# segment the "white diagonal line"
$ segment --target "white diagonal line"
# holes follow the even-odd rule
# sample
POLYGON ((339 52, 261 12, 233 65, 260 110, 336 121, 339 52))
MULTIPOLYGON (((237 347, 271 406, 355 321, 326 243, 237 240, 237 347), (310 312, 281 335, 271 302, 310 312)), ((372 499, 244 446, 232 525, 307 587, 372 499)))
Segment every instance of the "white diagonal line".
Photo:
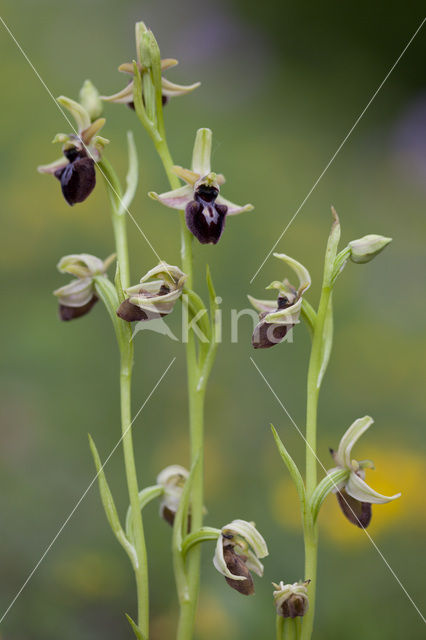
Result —
MULTIPOLYGON (((317 455, 307 441, 304 435, 278 396, 252 357, 249 357, 252 363, 266 384, 281 407, 284 411, 291 422, 305 442, 325 473, 328 472, 317 455)), ((365 528, 362 529, 377 552, 386 565, 389 570, 424 623, 426 623, 426 620, 419 608, 416 604, 387 560, 371 536, 365 528)), ((343 499, 348 507, 358 521, 357 516, 343 496, 343 499)), ((336 490, 338 488, 335 484, 336 490)))
POLYGON ((295 219, 335 159, 367 111, 390 76, 425 23, 426 17, 424 17, 420 24, 384 78, 354 123, 321 173, 316 180, 306 196, 278 238, 251 279, 249 284, 252 284, 255 279, 295 219))
MULTIPOLYGON (((38 71, 35 67, 22 47, 15 37, 2 17, 0 15, 0 20, 4 27, 35 74, 63 116, 73 132, 81 141, 83 146, 90 157, 95 161, 95 159, 88 148, 81 139, 74 125, 62 107, 58 102, 38 71)), ((110 188, 119 201, 123 209, 135 225, 159 261, 161 262, 161 258, 144 232, 131 213, 129 209, 124 203, 122 199, 98 163, 97 167, 110 188)))
POLYGON ((174 357, 158 380, 132 420, 128 427, 125 430, 120 438, 107 457, 99 470, 88 486, 71 511, 50 543, 47 547, 38 561, 30 573, 5 611, 0 619, 0 624, 5 618, 30 581, 56 541, 92 487, 95 482, 131 427, 158 387, 166 375, 176 359, 176 357, 174 357))

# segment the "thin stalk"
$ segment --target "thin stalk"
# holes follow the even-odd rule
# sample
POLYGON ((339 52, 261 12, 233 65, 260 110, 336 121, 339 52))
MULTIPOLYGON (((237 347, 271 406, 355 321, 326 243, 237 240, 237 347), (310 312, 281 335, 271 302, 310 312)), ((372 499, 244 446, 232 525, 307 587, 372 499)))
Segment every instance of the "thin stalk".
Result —
POLYGON ((296 628, 295 619, 291 618, 286 618, 282 620, 284 620, 283 631, 283 640, 296 640, 296 628))
MULTIPOLYGON (((144 637, 148 640, 149 634, 149 599, 147 555, 142 517, 139 500, 139 489, 134 452, 132 430, 131 395, 131 387, 133 364, 133 344, 131 337, 130 326, 123 322, 123 329, 117 336, 120 353, 120 394, 122 439, 125 469, 128 492, 131 509, 131 528, 137 559, 137 565, 134 569, 137 591, 138 625, 144 637)), ((126 225, 126 212, 119 213, 122 194, 121 186, 115 171, 106 159, 102 159, 99 163, 99 167, 104 177, 111 205, 113 226, 117 256, 118 269, 121 289, 128 287, 130 283, 128 249, 126 225)), ((121 292, 117 291, 119 298, 121 292)))
MULTIPOLYGON (((199 376, 194 333, 190 333, 186 347, 188 384, 189 418, 191 466, 198 456, 197 472, 194 479, 191 500, 191 532, 195 531, 202 526, 203 518, 203 478, 204 474, 203 467, 204 408, 205 388, 198 388, 199 376)), ((177 640, 188 640, 192 639, 199 591, 201 552, 201 546, 197 545, 189 550, 187 558, 187 571, 188 599, 180 603, 180 614, 177 635, 177 640)), ((181 226, 181 250, 182 268, 187 276, 187 286, 192 289, 193 277, 192 237, 185 224, 184 212, 180 212, 181 226)), ((177 189, 181 185, 178 177, 172 172, 173 161, 165 138, 156 143, 156 149, 161 159, 172 189, 177 189)))
POLYGON ((276 617, 276 640, 283 640, 284 619, 282 616, 278 615, 276 617))
MULTIPOLYGON (((322 290, 314 331, 308 372, 307 391, 306 440, 306 493, 308 505, 316 486, 317 482, 317 420, 318 400, 320 384, 319 379, 322 363, 322 353, 324 326, 331 293, 331 289, 328 284, 324 284, 322 290)), ((305 567, 305 578, 311 581, 308 588, 309 600, 309 608, 303 620, 301 640, 310 640, 312 635, 315 607, 317 560, 318 546, 318 533, 317 524, 312 524, 311 513, 305 516, 304 525, 305 567)))

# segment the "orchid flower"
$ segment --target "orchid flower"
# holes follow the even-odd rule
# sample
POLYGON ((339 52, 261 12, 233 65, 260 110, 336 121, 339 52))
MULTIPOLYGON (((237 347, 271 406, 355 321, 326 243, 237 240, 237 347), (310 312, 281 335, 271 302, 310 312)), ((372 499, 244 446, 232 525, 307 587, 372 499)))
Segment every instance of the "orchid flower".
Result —
POLYGON ((330 450, 337 466, 327 472, 343 469, 347 470, 347 477, 339 483, 333 491, 336 495, 341 509, 350 522, 361 528, 366 528, 371 521, 372 511, 371 504, 383 504, 401 497, 401 492, 389 497, 376 492, 365 481, 365 469, 374 469, 374 464, 369 460, 358 461, 351 458, 352 447, 374 422, 370 416, 365 417, 355 420, 343 436, 338 447, 337 451, 330 450))
POLYGON ((274 253, 273 255, 287 264, 294 270, 300 283, 297 288, 290 284, 288 280, 272 282, 266 289, 278 289, 278 299, 274 301, 256 299, 249 295, 249 302, 260 312, 259 321, 254 330, 252 338, 252 344, 254 348, 269 348, 282 341, 290 329, 298 323, 302 305, 302 296, 310 286, 311 280, 308 270, 300 263, 285 254, 274 253))
POLYGON ((157 484, 164 488, 164 493, 160 505, 160 514, 162 518, 172 526, 177 512, 182 495, 184 486, 189 476, 189 472, 183 467, 179 465, 170 465, 161 471, 157 478, 157 484))
POLYGON ((150 191, 149 196, 167 206, 179 210, 185 210, 185 218, 188 229, 203 244, 211 243, 216 244, 220 239, 224 226, 226 216, 234 215, 254 209, 250 203, 242 206, 228 201, 220 195, 220 186, 224 184, 225 180, 224 176, 211 171, 211 155, 212 133, 209 129, 204 128, 197 130, 193 151, 192 166, 191 170, 176 166, 172 167, 174 172, 179 178, 185 181, 186 185, 172 191, 166 192, 160 195, 150 191))
MULTIPOLYGON (((92 123, 91 116, 94 111, 71 99, 64 96, 57 97, 57 102, 71 113, 76 123, 77 133, 68 134, 60 133, 56 135, 53 141, 62 143, 63 157, 47 165, 42 165, 37 168, 40 173, 52 174, 60 181, 63 196, 68 204, 72 205, 82 202, 90 195, 96 184, 95 164, 100 158, 101 153, 108 140, 98 135, 99 131, 105 124, 105 118, 97 118, 92 123)), ((97 93, 93 85, 88 85, 87 80, 82 90, 84 101, 88 105, 88 90, 91 86, 96 94, 90 97, 91 105, 96 99, 97 93)))
POLYGON ((117 311, 117 315, 128 322, 144 320, 149 320, 167 315, 172 311, 176 302, 182 294, 183 286, 187 276, 177 267, 161 262, 157 266, 146 273, 141 279, 139 284, 126 289, 125 293, 128 297, 123 301, 117 311))
POLYGON ((216 549, 213 561, 215 568, 225 577, 228 584, 233 588, 245 595, 250 595, 254 593, 254 584, 250 571, 254 571, 259 576, 263 576, 263 566, 259 559, 268 556, 267 546, 264 539, 252 523, 238 519, 221 528, 221 534, 217 541, 216 549))
POLYGON ((72 254, 62 257, 57 266, 58 270, 62 273, 67 273, 76 276, 70 283, 54 291, 53 294, 58 298, 59 304, 59 313, 61 320, 68 321, 82 316, 88 313, 97 301, 98 299, 95 292, 94 276, 105 275, 106 271, 115 258, 115 254, 110 256, 104 261, 90 254, 72 254))

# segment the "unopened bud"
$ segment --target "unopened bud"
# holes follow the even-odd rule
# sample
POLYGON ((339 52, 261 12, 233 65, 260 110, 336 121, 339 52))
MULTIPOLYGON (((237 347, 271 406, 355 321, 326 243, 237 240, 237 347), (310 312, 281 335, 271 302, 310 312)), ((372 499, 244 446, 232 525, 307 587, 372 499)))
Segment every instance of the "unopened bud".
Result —
POLYGON ((310 581, 309 580, 304 582, 298 582, 291 584, 285 584, 281 581, 278 585, 273 583, 273 585, 276 589, 273 594, 277 615, 287 618, 303 617, 307 611, 309 606, 309 602, 307 592, 307 587, 310 581))
POLYGON ((392 240, 392 238, 388 238, 380 235, 370 234, 359 239, 349 242, 349 246, 351 250, 350 259, 355 263, 366 263, 370 261, 384 249, 392 240))
POLYGON ((97 119, 102 115, 103 107, 102 102, 100 99, 98 90, 96 88, 90 80, 85 80, 85 81, 80 91, 79 96, 81 105, 85 108, 89 115, 92 122, 97 119))

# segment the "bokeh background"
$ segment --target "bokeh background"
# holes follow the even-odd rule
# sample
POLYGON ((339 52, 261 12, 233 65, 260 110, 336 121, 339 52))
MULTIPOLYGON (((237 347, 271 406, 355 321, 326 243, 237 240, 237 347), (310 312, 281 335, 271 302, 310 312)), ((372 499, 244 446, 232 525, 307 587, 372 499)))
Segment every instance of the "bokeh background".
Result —
MULTIPOLYGON (((189 97, 173 100, 166 112, 170 144, 176 163, 189 163, 195 128, 208 125, 214 132, 214 167, 227 175, 226 197, 256 205, 256 211, 230 220, 218 247, 195 247, 197 286, 204 292, 205 262, 209 262, 223 303, 224 339, 209 385, 206 426, 206 523, 219 527, 235 517, 255 520, 270 546, 263 580, 256 580, 256 598, 250 601, 230 589, 211 564, 213 546, 204 548, 202 587, 196 640, 274 638, 271 581, 301 579, 303 556, 297 498, 272 440, 268 425, 272 421, 297 461, 303 466, 303 441, 251 363, 252 356, 298 425, 303 428, 309 339, 303 325, 296 330, 293 343, 255 354, 250 347, 251 319, 241 318, 239 343, 230 344, 229 310, 246 308, 246 293, 261 297, 266 284, 286 275, 277 260, 269 259, 251 286, 249 281, 422 20, 424 3, 324 1, 320 4, 253 0, 112 2, 4 1, 2 16, 52 93, 75 96, 87 76, 106 94, 119 90, 126 83, 116 66, 134 57, 133 23, 143 18, 155 31, 164 55, 178 57, 181 65, 168 76, 178 82, 202 81, 202 87, 189 97)), ((88 201, 71 209, 64 203, 56 180, 36 174, 36 166, 58 157, 50 139, 68 128, 56 106, 2 25, 1 29, 1 228, 2 346, 0 400, 0 607, 2 615, 94 476, 86 435, 90 430, 104 458, 119 438, 116 346, 108 318, 99 304, 89 316, 70 324, 60 324, 51 291, 65 282, 54 267, 61 255, 83 251, 106 257, 113 249, 108 205, 101 181, 88 201)), ((370 535, 418 607, 424 605, 424 539, 425 417, 424 363, 426 355, 424 290, 426 177, 426 32, 421 31, 277 247, 308 265, 314 279, 309 299, 316 301, 332 203, 341 215, 344 242, 372 232, 393 236, 394 243, 371 265, 349 265, 337 285, 335 346, 320 405, 319 455, 325 466, 331 465, 328 450, 354 419, 369 412, 377 422, 356 450, 357 457, 374 458, 377 468, 368 478, 380 492, 404 492, 401 501, 375 508, 370 535)), ((106 523, 96 487, 92 488, 0 626, 1 640, 105 640, 132 637, 122 612, 134 613, 134 577, 106 523)), ((322 511, 316 640, 424 638, 421 618, 366 535, 346 522, 331 497, 322 511)), ((135 423, 137 458, 142 483, 152 484, 159 469, 172 462, 188 464, 183 345, 144 331, 137 336, 133 411, 137 410, 174 356, 174 365, 135 423)), ((125 131, 134 130, 141 163, 139 192, 130 210, 161 256, 173 263, 179 260, 178 216, 146 198, 147 190, 165 190, 167 183, 149 140, 130 109, 113 105, 106 107, 109 158, 124 177, 126 169, 125 131)), ((173 638, 177 611, 171 567, 170 530, 151 505, 145 514, 152 587, 152 640, 173 638)), ((135 282, 157 259, 134 225, 129 221, 132 272, 135 282)), ((121 452, 117 450, 105 470, 122 514, 127 509, 121 452)), ((168 322, 178 332, 179 313, 168 322)))

